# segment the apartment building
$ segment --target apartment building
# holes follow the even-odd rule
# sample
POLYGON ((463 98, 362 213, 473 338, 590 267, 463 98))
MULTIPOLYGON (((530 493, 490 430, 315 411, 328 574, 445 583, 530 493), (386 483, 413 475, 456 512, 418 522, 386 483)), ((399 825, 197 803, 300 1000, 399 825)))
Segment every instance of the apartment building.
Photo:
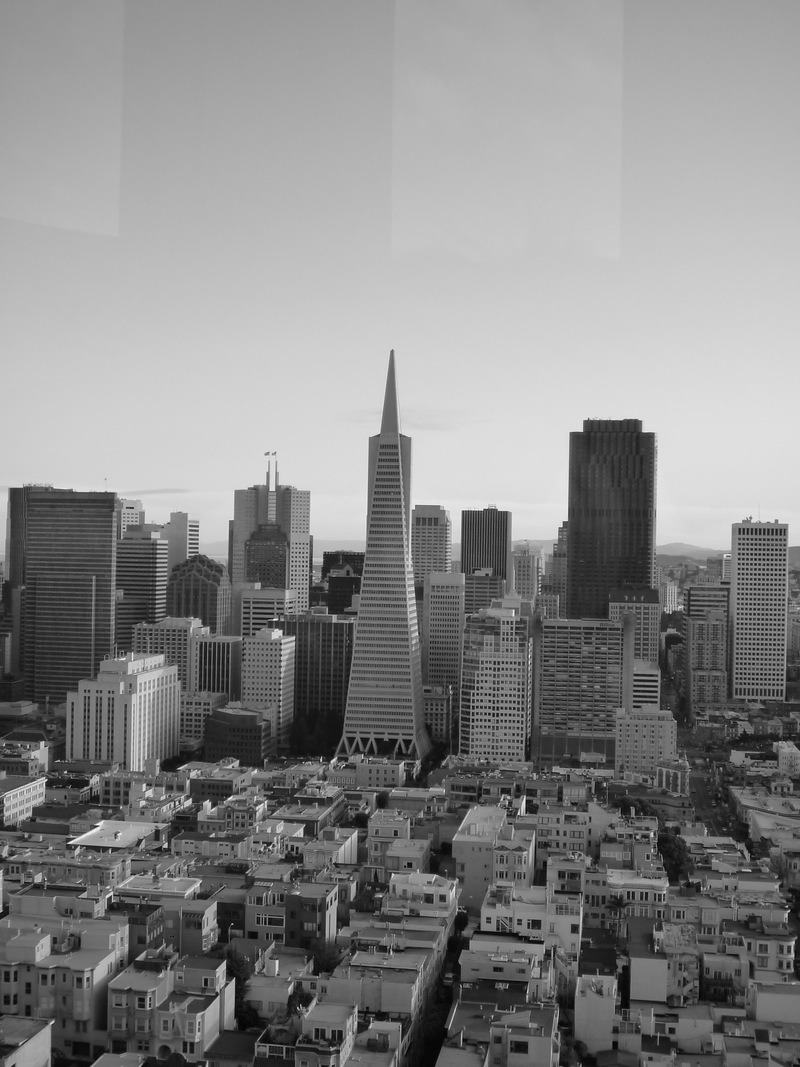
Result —
POLYGON ((164 1059, 174 1053, 180 1053, 192 1060, 203 1059, 208 1048, 224 1030, 234 1030, 234 979, 226 979, 226 961, 209 957, 179 956, 165 948, 143 954, 108 983, 107 1000, 108 1028, 108 1050, 114 1053, 139 1053, 164 1059))

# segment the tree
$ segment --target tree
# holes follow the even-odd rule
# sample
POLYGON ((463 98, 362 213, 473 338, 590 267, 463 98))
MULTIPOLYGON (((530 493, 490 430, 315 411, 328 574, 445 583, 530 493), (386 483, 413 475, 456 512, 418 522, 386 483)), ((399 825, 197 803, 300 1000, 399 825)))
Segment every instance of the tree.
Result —
POLYGON ((250 960, 230 944, 226 945, 217 944, 209 954, 226 960, 226 978, 235 980, 235 1014, 239 1028, 243 1029, 258 1022, 257 1012, 246 1004, 247 985, 254 972, 254 967, 250 960))
POLYGON ((334 940, 316 939, 310 945, 313 961, 313 972, 316 976, 323 972, 331 973, 341 960, 343 953, 334 940))
POLYGON ((607 906, 612 918, 614 924, 617 940, 621 937, 622 927, 626 912, 626 902, 624 898, 618 894, 609 898, 607 906))
POLYGON ((454 931, 459 935, 463 933, 467 926, 469 921, 468 914, 466 911, 459 910, 454 920, 454 931))
POLYGON ((298 1014, 300 1009, 308 1007, 312 1002, 314 998, 310 991, 303 989, 297 989, 289 995, 287 1002, 287 1015, 298 1014))
POLYGON ((691 863, 688 848, 684 839, 678 834, 663 832, 658 834, 658 850, 661 856, 669 881, 673 884, 680 882, 690 871, 691 863))
POLYGON ((387 807, 389 800, 389 792, 384 790, 377 793, 376 798, 376 807, 379 809, 384 809, 387 807))

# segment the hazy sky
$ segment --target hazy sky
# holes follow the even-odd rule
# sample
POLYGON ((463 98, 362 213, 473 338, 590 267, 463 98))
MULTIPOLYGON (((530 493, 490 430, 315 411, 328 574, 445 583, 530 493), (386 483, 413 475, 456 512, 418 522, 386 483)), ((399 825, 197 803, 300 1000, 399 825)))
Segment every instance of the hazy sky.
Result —
POLYGON ((514 511, 514 537, 552 538, 567 509, 568 435, 588 417, 639 418, 659 437, 658 539, 726 548, 732 523, 749 514, 791 523, 790 541, 800 543, 800 505, 795 468, 800 373, 800 3, 789 0, 260 0, 0 0, 0 483, 42 482, 141 497, 153 522, 183 509, 200 517, 202 542, 224 541, 235 489, 263 480, 265 450, 278 450, 281 480, 312 491, 312 533, 324 541, 365 536, 367 437, 378 432, 388 352, 395 348, 403 429, 414 438, 413 500, 449 507, 458 540, 460 509, 491 504, 514 511))

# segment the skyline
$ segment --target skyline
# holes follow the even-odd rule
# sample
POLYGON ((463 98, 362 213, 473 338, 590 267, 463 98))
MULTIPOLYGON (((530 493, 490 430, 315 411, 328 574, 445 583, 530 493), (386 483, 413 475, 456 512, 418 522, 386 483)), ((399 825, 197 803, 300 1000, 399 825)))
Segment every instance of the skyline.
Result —
POLYGON ((9 357, 3 378, 3 485, 37 482, 143 499, 148 521, 166 521, 172 509, 198 516, 203 544, 226 541, 235 490, 263 481, 266 451, 278 450, 282 482, 311 492, 311 531, 319 541, 364 541, 367 497, 363 442, 375 426, 387 353, 397 350, 404 432, 415 439, 412 502, 449 509, 457 542, 460 511, 494 505, 513 514, 513 539, 553 540, 567 513, 569 435, 587 418, 635 418, 658 437, 657 543, 680 541, 727 551, 732 525, 749 513, 800 530, 800 506, 783 473, 794 444, 793 398, 800 313, 794 293, 800 258, 800 152, 793 107, 800 94, 800 7, 780 0, 658 4, 476 2, 464 5, 360 2, 188 4, 86 0, 69 6, 45 1, 0 7, 0 278, 6 297, 0 319, 9 357))

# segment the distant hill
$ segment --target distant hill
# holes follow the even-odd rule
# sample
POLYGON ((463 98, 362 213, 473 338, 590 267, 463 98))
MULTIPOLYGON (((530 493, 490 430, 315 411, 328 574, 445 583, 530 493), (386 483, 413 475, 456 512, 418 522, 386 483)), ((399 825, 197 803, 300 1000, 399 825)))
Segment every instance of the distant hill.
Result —
MULTIPOLYGON (((314 557, 318 560, 322 559, 323 551, 364 551, 365 545, 364 541, 352 540, 324 540, 315 538, 313 545, 314 557)), ((228 550, 228 541, 207 542, 200 547, 202 553, 227 564, 228 550)))
MULTIPOLYGON (((683 561, 690 560, 703 563, 710 557, 717 556, 730 549, 710 548, 679 542, 675 542, 657 546, 656 553, 658 563, 669 568, 679 565, 683 561)), ((353 540, 314 539, 314 557, 321 561, 323 552, 339 550, 352 551, 364 551, 365 541, 353 540)), ((228 545, 226 541, 206 543, 201 546, 201 551, 213 558, 227 563, 228 545)), ((543 549, 549 556, 556 538, 548 539, 529 539, 514 541, 514 547, 519 548, 526 544, 533 546, 537 551, 543 549)), ((789 569, 800 569, 800 546, 795 546, 788 549, 789 569)), ((460 543, 453 543, 453 559, 460 560, 460 543)))
POLYGON ((705 548, 690 544, 675 542, 656 547, 656 556, 662 556, 688 558, 704 562, 710 557, 722 555, 726 551, 730 551, 730 549, 719 549, 705 548))

